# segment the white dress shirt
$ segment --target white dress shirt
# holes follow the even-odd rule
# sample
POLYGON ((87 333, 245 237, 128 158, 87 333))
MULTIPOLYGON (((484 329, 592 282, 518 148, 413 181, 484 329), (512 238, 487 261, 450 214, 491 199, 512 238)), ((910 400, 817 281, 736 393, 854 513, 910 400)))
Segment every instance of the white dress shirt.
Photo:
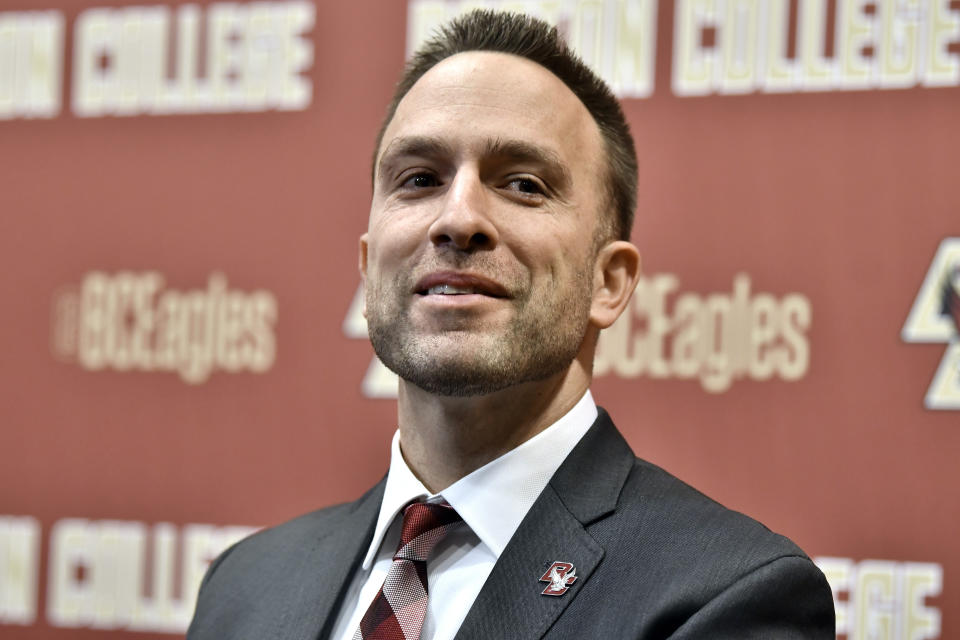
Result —
POLYGON ((458 527, 436 548, 427 565, 429 592, 427 612, 421 635, 421 640, 452 640, 498 559, 523 519, 560 465, 597 418, 597 408, 588 390, 575 406, 555 423, 529 440, 459 480, 438 494, 431 494, 413 474, 400 453, 398 431, 393 438, 390 468, 373 538, 362 564, 354 575, 332 633, 333 640, 351 640, 364 614, 383 584, 399 541, 401 518, 395 517, 408 502, 420 498, 436 501, 445 500, 460 514, 467 526, 458 527))

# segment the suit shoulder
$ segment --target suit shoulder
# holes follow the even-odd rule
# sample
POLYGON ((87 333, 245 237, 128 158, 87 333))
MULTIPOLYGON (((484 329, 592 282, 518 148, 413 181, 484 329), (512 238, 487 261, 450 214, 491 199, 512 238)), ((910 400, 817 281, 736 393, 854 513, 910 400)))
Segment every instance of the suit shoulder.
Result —
POLYGON ((278 603, 299 593, 304 581, 329 579, 350 569, 369 534, 383 487, 382 481, 357 501, 319 509, 270 528, 262 530, 240 541, 225 551, 212 563, 203 579, 193 620, 187 635, 191 640, 206 638, 250 638, 273 637, 283 625, 302 622, 300 613, 286 617, 278 603))
POLYGON ((326 532, 335 530, 344 519, 357 508, 361 500, 342 503, 321 508, 296 517, 279 524, 260 530, 241 540, 230 550, 241 549, 245 552, 262 552, 283 548, 284 543, 289 543, 308 538, 322 537, 326 532))
POLYGON ((830 589, 822 573, 797 545, 750 517, 727 508, 654 464, 638 459, 633 462, 614 509, 588 526, 589 533, 604 549, 603 567, 590 578, 591 591, 612 602, 611 626, 623 630, 617 637, 666 637, 690 621, 704 619, 703 626, 691 627, 700 631, 677 637, 774 637, 754 635, 751 618, 783 621, 775 637, 832 637, 833 603, 830 589), (716 626, 724 615, 733 616, 731 624, 741 630, 726 635, 716 626), (626 620, 616 612, 631 608, 645 612, 639 618, 626 620))
POLYGON ((787 538, 774 532, 753 518, 728 508, 656 465, 638 458, 634 462, 620 496, 617 509, 619 526, 624 528, 621 534, 643 535, 645 540, 660 540, 674 550, 680 548, 685 550, 683 554, 696 561, 708 557, 722 557, 728 566, 739 566, 744 573, 778 558, 795 556, 801 558, 807 558, 801 548, 787 538))
POLYGON ((341 533, 343 524, 359 509, 368 503, 372 495, 382 488, 382 483, 370 490, 357 500, 325 507, 299 516, 280 524, 258 531, 239 541, 222 553, 211 565, 204 579, 204 588, 211 582, 232 582, 259 575, 262 570, 272 572, 277 568, 296 562, 305 549, 315 548, 326 539, 341 533))

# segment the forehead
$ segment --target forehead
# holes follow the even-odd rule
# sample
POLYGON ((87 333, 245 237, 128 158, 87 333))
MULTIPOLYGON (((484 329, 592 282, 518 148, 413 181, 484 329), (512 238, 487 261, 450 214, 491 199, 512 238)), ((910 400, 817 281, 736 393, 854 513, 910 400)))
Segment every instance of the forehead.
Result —
POLYGON ((594 174, 589 165, 597 163, 602 147, 600 132, 594 120, 580 100, 560 79, 540 65, 524 58, 502 53, 473 51, 458 54, 441 61, 420 78, 401 101, 384 134, 378 154, 378 159, 395 139, 413 136, 441 138, 454 150, 464 152, 489 148, 491 140, 508 140, 535 145, 560 158, 577 174, 579 170, 594 174))

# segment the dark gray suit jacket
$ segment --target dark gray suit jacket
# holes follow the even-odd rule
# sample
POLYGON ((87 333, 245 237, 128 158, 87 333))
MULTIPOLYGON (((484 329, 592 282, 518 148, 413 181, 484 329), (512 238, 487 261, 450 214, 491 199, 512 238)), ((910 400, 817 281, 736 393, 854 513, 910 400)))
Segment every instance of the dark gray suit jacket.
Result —
MULTIPOLYGON (((795 544, 742 514, 728 510, 652 464, 638 459, 602 409, 596 422, 556 472, 501 555, 457 635, 457 640, 532 639, 707 639, 783 638, 835 640, 832 593, 822 573, 795 544), (540 578, 555 560, 574 564, 578 579, 563 596, 545 596, 540 578)), ((371 540, 384 488, 383 481, 355 502, 323 509, 253 535, 224 552, 211 566, 201 586, 196 613, 187 635, 189 640, 314 640, 328 637, 347 587, 371 540)))

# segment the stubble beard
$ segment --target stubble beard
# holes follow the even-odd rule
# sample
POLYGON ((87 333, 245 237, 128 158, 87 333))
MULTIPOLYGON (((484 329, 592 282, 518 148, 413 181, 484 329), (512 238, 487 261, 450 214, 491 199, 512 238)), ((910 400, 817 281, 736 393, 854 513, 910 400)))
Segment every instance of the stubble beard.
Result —
POLYGON ((450 331, 424 335, 411 323, 409 309, 412 299, 403 295, 404 288, 397 283, 392 288, 393 296, 375 286, 368 286, 366 297, 369 336, 376 354, 386 366, 404 380, 432 394, 459 397, 487 395, 515 385, 547 379, 567 369, 579 352, 588 328, 592 286, 588 271, 582 270, 564 292, 541 290, 512 300, 515 315, 507 327, 487 330, 478 327, 468 331, 450 331))

